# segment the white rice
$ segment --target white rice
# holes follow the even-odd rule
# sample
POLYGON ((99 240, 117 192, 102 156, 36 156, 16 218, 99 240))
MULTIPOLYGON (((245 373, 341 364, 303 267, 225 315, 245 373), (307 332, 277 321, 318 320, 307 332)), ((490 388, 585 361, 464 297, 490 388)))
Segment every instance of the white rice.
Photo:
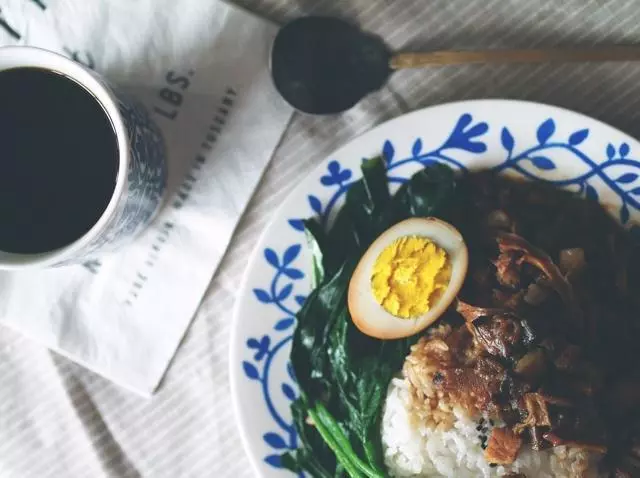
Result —
POLYGON ((520 451, 517 460, 507 468, 503 466, 490 467, 484 457, 477 429, 478 423, 459 412, 455 412, 456 420, 452 429, 444 431, 412 426, 408 411, 409 401, 408 387, 403 379, 396 378, 392 382, 389 388, 382 420, 381 430, 386 466, 393 477, 430 477, 485 478, 503 476, 509 473, 523 473, 529 478, 550 478, 554 477, 573 478, 589 478, 597 476, 595 463, 590 463, 586 474, 575 471, 583 468, 589 457, 579 450, 560 447, 537 452, 523 447, 520 451))

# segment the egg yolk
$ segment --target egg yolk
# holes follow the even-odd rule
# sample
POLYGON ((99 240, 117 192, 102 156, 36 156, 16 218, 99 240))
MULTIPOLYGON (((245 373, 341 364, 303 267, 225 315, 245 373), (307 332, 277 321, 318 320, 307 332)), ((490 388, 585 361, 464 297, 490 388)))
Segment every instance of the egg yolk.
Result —
POLYGON ((411 318, 419 316, 427 312, 437 301, 448 285, 451 277, 451 265, 446 251, 427 238, 415 236, 406 236, 397 239, 383 250, 376 260, 371 279, 372 292, 377 302, 388 312, 397 317, 404 318, 411 318))

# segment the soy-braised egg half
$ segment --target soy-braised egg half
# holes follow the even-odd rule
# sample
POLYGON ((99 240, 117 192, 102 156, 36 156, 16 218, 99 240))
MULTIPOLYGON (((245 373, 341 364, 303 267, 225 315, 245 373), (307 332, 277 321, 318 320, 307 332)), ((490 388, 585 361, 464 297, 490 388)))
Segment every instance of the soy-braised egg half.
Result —
POLYGON ((435 218, 411 218, 396 224, 380 235, 365 252, 351 278, 348 291, 348 308, 353 321, 359 330, 370 336, 382 339, 395 339, 410 336, 421 331, 439 318, 455 298, 463 283, 468 268, 468 249, 458 229, 443 221, 435 218))

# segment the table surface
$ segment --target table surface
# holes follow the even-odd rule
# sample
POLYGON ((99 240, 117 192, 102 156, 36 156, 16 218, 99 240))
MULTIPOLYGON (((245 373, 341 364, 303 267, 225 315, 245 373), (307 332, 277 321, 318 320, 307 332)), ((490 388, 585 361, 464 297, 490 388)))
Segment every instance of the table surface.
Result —
MULTIPOLYGON (((0 477, 244 477, 254 475, 241 444, 233 415, 228 378, 228 347, 235 292, 253 245, 272 214, 294 184, 336 147, 378 123, 417 108, 460 99, 498 97, 539 101, 570 108, 603 120, 635 136, 640 136, 640 63, 600 64, 516 65, 482 65, 443 67, 397 73, 386 87, 340 117, 318 118, 295 115, 214 279, 205 300, 155 398, 145 401, 8 330, 0 329, 0 477)), ((595 44, 640 43, 640 10, 635 0, 572 0, 568 1, 486 0, 478 3, 465 0, 239 0, 237 4, 278 23, 305 14, 331 14, 349 18, 382 37, 397 50, 498 47, 590 46, 595 44)))

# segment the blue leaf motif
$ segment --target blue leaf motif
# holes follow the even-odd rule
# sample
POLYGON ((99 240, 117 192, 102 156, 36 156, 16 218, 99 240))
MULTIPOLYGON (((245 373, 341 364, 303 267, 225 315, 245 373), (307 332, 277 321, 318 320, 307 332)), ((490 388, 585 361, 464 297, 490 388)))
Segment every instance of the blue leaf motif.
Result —
POLYGON ((619 149, 619 153, 622 158, 626 157, 629 153, 630 152, 630 148, 628 144, 626 143, 622 143, 619 149))
POLYGON ((304 224, 302 220, 298 219, 289 219, 288 222, 293 228, 299 231, 304 231, 304 224))
POLYGON ((585 192, 586 198, 594 201, 598 201, 599 197, 597 192, 595 188, 587 183, 585 192))
POLYGON ((616 179, 615 182, 622 184, 627 184, 631 183, 637 179, 638 178, 638 174, 632 173, 625 173, 616 179))
POLYGON ((282 449, 287 448, 286 442, 281 436, 276 433, 271 432, 267 433, 263 436, 264 441, 270 446, 275 449, 282 449))
POLYGON ((296 259, 299 254, 301 249, 301 245, 299 244, 295 244, 287 248, 283 256, 283 266, 285 266, 289 264, 296 259))
POLYGON ((247 344, 246 342, 248 348, 256 349, 260 347, 260 345, 258 341, 254 338, 251 338, 247 340, 247 344))
POLYGON ((506 150, 510 152, 513 150, 515 142, 513 137, 509 131, 505 126, 502 130, 501 135, 501 142, 503 146, 506 150))
POLYGON ((321 183, 326 186, 337 184, 341 181, 340 164, 335 160, 329 161, 328 167, 329 175, 325 175, 321 177, 321 183))
POLYGON ((246 361, 243 361, 243 367, 245 374, 249 379, 258 380, 259 378, 259 374, 257 368, 252 364, 246 361))
POLYGON ((297 305, 303 306, 306 300, 306 297, 302 295, 297 295, 296 297, 295 295, 295 301, 299 304, 297 305))
POLYGON ((260 361, 268 354, 270 345, 270 340, 269 336, 265 335, 259 342, 255 341, 256 345, 251 347, 256 349, 256 353, 254 354, 254 358, 256 361, 260 361))
POLYGON ((288 268, 283 270, 283 273, 288 277, 294 280, 298 280, 303 278, 304 277, 304 273, 298 269, 292 268, 288 268))
POLYGON ((553 119, 549 118, 540 125, 537 131, 537 137, 539 144, 543 144, 547 142, 548 139, 552 136, 555 131, 555 124, 553 119))
POLYGON ((281 456, 279 455, 270 455, 266 457, 265 457, 264 461, 268 464, 276 468, 282 468, 282 463, 281 456))
POLYGON ((296 383, 298 383, 297 382, 293 368, 291 362, 288 362, 287 365, 287 371, 291 379, 296 383))
POLYGON ((636 195, 640 195, 640 187, 637 187, 633 189, 629 192, 632 194, 636 195))
POLYGON ((465 132, 465 128, 471 124, 472 118, 471 114, 466 113, 461 116, 449 137, 440 148, 440 150, 451 149, 460 149, 475 153, 485 152, 487 148, 485 144, 479 141, 470 141, 475 137, 482 135, 488 131, 488 127, 487 123, 481 122, 473 126, 465 132))
POLYGON ((340 182, 344 182, 348 180, 352 177, 352 173, 350 169, 345 169, 341 171, 337 177, 339 181, 340 182))
POLYGON ((309 203, 313 211, 317 213, 318 214, 322 214, 322 206, 320 201, 317 197, 313 195, 309 195, 308 198, 309 203))
POLYGON ((539 169, 544 170, 552 170, 556 168, 555 164, 548 158, 541 156, 536 156, 538 157, 534 157, 530 158, 534 166, 539 169))
POLYGON ((623 203, 621 207, 620 213, 620 217, 622 224, 626 224, 629 220, 629 216, 630 216, 628 207, 627 207, 626 203, 623 203))
POLYGON ((277 295, 277 301, 282 301, 289 297, 293 289, 293 284, 290 283, 285 286, 277 295))
POLYGON ((257 289, 253 289, 253 291, 257 299, 261 302, 267 304, 272 302, 273 301, 271 297, 268 292, 262 289, 256 288, 257 289))
POLYGON ((384 141, 383 150, 383 155, 385 160, 388 164, 392 163, 394 157, 395 151, 395 150, 392 144, 389 140, 384 141))
POLYGON ((296 399, 295 393, 291 386, 283 382, 282 387, 282 391, 285 396, 290 400, 292 401, 296 399))
POLYGON ((280 320, 275 324, 274 329, 280 331, 286 330, 287 329, 293 325, 295 321, 295 319, 291 318, 285 318, 280 320))
POLYGON ((264 353, 268 352, 271 341, 270 337, 268 335, 265 335, 261 338, 260 343, 260 348, 264 353))
POLYGON ((415 157, 419 156, 422 150, 422 140, 419 138, 415 140, 415 141, 412 148, 412 155, 415 157))
POLYGON ((333 176, 323 175, 320 180, 322 185, 326 186, 330 186, 335 184, 335 180, 333 176))
POLYGON ((465 113, 459 118, 458 122, 454 128, 454 130, 460 132, 464 130, 472 121, 472 117, 469 113, 465 113))
POLYGON ((588 137, 589 131, 588 129, 583 129, 578 131, 577 131, 570 135, 568 142, 571 145, 575 146, 580 144, 581 143, 588 137))
POLYGON ((468 142, 468 143, 464 149, 465 149, 470 152, 477 153, 481 153, 486 151, 487 150, 487 146, 483 143, 479 142, 468 142))
POLYGON ((607 157, 610 161, 615 155, 615 150, 614 146, 610 143, 607 145, 606 152, 607 157))
POLYGON ((273 249, 267 248, 266 248, 264 252, 264 255, 268 263, 272 265, 273 267, 278 268, 280 267, 279 261, 277 255, 273 249))
POLYGON ((469 138, 474 138, 474 137, 482 135, 488 131, 488 126, 486 123, 482 122, 477 124, 467 131, 466 134, 469 138))

